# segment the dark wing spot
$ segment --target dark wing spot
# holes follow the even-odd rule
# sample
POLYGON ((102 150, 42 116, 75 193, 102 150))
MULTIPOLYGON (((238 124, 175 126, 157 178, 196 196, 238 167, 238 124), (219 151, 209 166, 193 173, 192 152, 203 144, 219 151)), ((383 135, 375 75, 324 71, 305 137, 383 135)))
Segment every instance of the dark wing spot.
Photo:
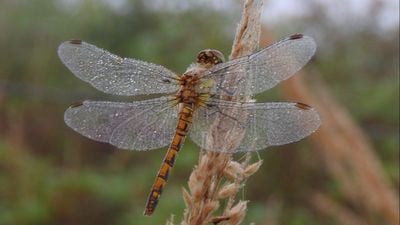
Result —
POLYGON ((313 108, 308 105, 303 103, 296 103, 296 105, 295 106, 300 109, 305 110, 311 110, 309 109, 313 108))
POLYGON ((79 45, 82 44, 82 40, 77 39, 73 39, 68 42, 71 44, 75 44, 79 45))
POLYGON ((72 104, 71 103, 70 108, 75 108, 83 105, 83 103, 81 102, 77 102, 72 104))
POLYGON ((294 40, 303 38, 303 34, 294 34, 295 35, 291 35, 289 38, 290 40, 294 40))
POLYGON ((171 80, 170 80, 166 78, 162 79, 163 84, 164 83, 169 83, 167 84, 171 83, 171 80))

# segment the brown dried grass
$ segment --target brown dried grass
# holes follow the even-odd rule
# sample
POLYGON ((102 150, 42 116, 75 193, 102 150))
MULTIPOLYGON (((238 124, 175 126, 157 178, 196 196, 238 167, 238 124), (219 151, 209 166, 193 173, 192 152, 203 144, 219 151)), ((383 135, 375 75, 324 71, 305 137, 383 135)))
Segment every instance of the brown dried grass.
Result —
POLYGON ((319 75, 315 72, 313 76, 313 82, 306 83, 301 76, 296 76, 284 83, 283 88, 285 95, 289 98, 301 99, 310 104, 317 109, 322 119, 322 125, 319 130, 311 137, 316 150, 324 160, 327 170, 340 184, 341 193, 346 202, 350 202, 352 206, 357 208, 359 216, 348 207, 342 206, 325 195, 317 193, 311 199, 311 203, 318 209, 334 217, 343 224, 373 224, 376 219, 383 220, 388 224, 395 225, 399 225, 399 207, 398 196, 390 184, 386 179, 381 165, 377 157, 370 141, 360 128, 353 120, 345 108, 337 102, 329 92, 329 88, 322 81, 318 79, 319 75))
MULTIPOLYGON (((242 162, 234 161, 231 154, 206 151, 203 150, 199 157, 198 164, 191 173, 188 184, 188 190, 183 188, 183 196, 186 206, 183 220, 180 224, 187 225, 200 225, 209 223, 216 224, 235 225, 240 224, 246 214, 247 206, 247 201, 236 199, 237 193, 244 185, 246 179, 257 171, 262 164, 261 160, 255 163, 250 163, 250 154, 247 154, 245 158, 242 162), (225 202, 224 209, 220 208, 221 202, 225 202), (213 215, 217 210, 221 211, 220 215, 213 215)), ((247 0, 244 4, 243 12, 241 20, 237 30, 230 57, 232 59, 252 53, 258 47, 260 34, 260 20, 262 0, 247 0)), ((228 137, 221 138, 219 129, 223 129, 224 125, 217 120, 209 132, 211 135, 209 143, 209 148, 214 149, 224 148, 226 152, 231 152, 236 148, 240 141, 242 135, 239 131, 228 137)), ((172 224, 171 220, 166 224, 172 224)), ((240 99, 243 101, 248 99, 240 99)))

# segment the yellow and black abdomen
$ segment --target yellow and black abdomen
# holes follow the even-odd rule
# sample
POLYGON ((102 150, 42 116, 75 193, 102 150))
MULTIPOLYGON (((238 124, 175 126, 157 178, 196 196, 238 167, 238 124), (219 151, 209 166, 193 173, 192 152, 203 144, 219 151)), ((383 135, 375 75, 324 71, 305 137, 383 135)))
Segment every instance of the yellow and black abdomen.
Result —
POLYGON ((158 200, 161 195, 163 188, 167 182, 170 171, 174 164, 176 156, 180 149, 183 143, 189 129, 192 123, 193 109, 193 104, 181 103, 182 105, 179 115, 176 131, 171 144, 167 151, 167 152, 159 170, 155 181, 153 185, 147 201, 144 214, 147 215, 151 215, 154 211, 157 205, 158 200))

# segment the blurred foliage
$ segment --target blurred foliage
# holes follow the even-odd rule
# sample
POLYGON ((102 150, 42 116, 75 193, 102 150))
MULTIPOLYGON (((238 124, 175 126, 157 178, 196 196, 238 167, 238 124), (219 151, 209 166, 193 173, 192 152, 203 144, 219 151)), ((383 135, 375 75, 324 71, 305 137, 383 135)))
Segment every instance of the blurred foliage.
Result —
MULTIPOLYGON (((151 217, 142 217, 142 211, 149 189, 165 151, 136 152, 132 151, 120 151, 106 144, 96 143, 80 136, 65 126, 63 120, 63 111, 71 103, 86 99, 116 99, 100 93, 73 76, 61 63, 56 54, 57 46, 63 41, 74 38, 82 39, 122 56, 141 59, 163 65, 177 72, 183 72, 192 61, 199 50, 206 48, 217 48, 229 55, 236 24, 240 17, 240 5, 225 11, 188 1, 189 7, 178 10, 156 8, 146 1, 132 0, 119 7, 106 1, 2 0, 0 4, 0 128, 0 224, 164 224, 171 214, 175 214, 178 222, 184 206, 181 194, 181 189, 197 159, 197 147, 188 140, 185 145, 155 214, 151 217)), ((342 35, 316 12, 301 23, 280 24, 276 29, 277 33, 292 34, 307 26, 315 28, 309 32, 316 35, 320 51, 315 60, 306 69, 317 69, 329 84, 339 101, 345 105, 372 140, 390 181, 399 187, 398 131, 399 127, 399 75, 398 30, 380 36, 366 25, 358 30, 346 30, 346 35, 342 35), (333 48, 324 47, 324 42, 328 42, 333 48)), ((306 141, 260 153, 265 162, 261 171, 249 181, 242 195, 251 200, 247 222, 254 221, 260 224, 269 217, 275 218, 282 224, 335 224, 309 207, 307 196, 314 190, 328 189, 335 196, 335 184, 321 168, 318 157, 310 151, 306 141)), ((266 92, 259 99, 268 99, 266 92)), ((273 97, 280 93, 272 90, 273 97)))

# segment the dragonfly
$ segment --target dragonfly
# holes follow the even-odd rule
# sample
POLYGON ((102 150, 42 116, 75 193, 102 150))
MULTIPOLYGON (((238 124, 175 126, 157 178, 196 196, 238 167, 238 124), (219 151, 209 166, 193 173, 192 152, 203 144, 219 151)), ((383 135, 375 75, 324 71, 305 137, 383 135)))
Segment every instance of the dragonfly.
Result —
POLYGON ((320 125, 320 119, 315 109, 303 103, 289 102, 258 103, 249 101, 241 101, 242 97, 251 96, 269 89, 296 73, 309 61, 316 51, 316 44, 311 37, 300 34, 294 34, 252 54, 228 61, 224 61, 224 56, 219 50, 207 49, 199 52, 195 62, 191 64, 183 74, 177 74, 162 66, 132 58, 123 58, 80 40, 72 40, 64 42, 58 47, 58 55, 65 66, 76 76, 101 91, 110 94, 125 96, 132 96, 156 94, 165 94, 160 97, 137 101, 127 102, 99 101, 85 101, 71 106, 65 111, 64 118, 66 124, 75 131, 93 140, 108 143, 122 149, 142 151, 161 148, 170 145, 151 189, 145 208, 144 215, 153 214, 176 158, 187 135, 198 145, 208 151, 227 152, 228 148, 222 146, 212 148, 209 131, 217 119, 230 129, 221 130, 227 138, 230 134, 229 130, 240 130, 243 135, 236 147, 228 153, 258 151, 268 147, 291 143, 304 138, 316 131, 320 125))

